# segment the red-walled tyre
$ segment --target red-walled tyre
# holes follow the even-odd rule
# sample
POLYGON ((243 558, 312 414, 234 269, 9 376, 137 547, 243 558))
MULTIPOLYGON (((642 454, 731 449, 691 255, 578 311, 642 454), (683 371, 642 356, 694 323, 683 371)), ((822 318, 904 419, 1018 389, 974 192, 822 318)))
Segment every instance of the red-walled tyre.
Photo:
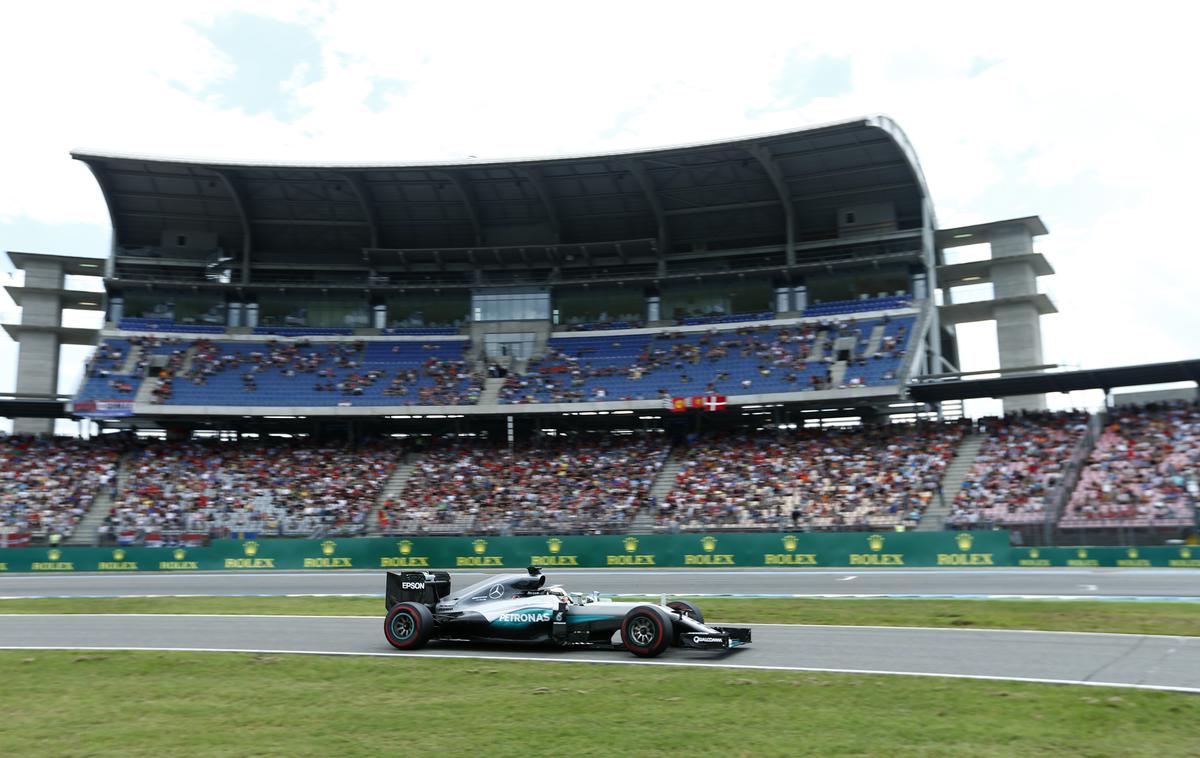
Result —
POLYGON ((432 636, 434 623, 433 615, 426 606, 418 603, 401 602, 392 607, 385 619, 385 637, 392 646, 400 650, 415 650, 425 645, 432 636))
POLYGON ((674 635, 673 625, 667 612, 655 606, 639 606, 630 610, 623 619, 621 627, 621 639, 625 647, 636 656, 650 658, 658 656, 669 647, 674 635))
POLYGON ((667 607, 682 614, 683 616, 688 617, 701 624, 704 624, 704 616, 698 607, 688 601, 682 600, 676 600, 667 603, 667 607))

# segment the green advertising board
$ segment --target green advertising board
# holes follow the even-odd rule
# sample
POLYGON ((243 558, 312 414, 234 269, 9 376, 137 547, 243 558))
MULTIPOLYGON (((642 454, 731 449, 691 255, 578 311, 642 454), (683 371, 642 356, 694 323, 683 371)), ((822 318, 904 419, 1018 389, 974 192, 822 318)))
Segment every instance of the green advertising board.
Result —
POLYGON ((519 569, 531 564, 563 568, 798 567, 1012 566, 1012 552, 1007 531, 979 532, 865 533, 802 534, 788 533, 490 537, 419 537, 306 540, 292 539, 217 540, 205 547, 169 548, 122 547, 110 548, 25 548, 0 550, 0 572, 98 572, 227 570, 231 572, 265 570, 408 569, 519 569))
POLYGON ((1096 547, 1092 546, 1068 547, 1012 548, 1013 565, 1027 567, 1155 567, 1200 568, 1200 547, 1183 545, 1177 546, 1125 547, 1096 547))

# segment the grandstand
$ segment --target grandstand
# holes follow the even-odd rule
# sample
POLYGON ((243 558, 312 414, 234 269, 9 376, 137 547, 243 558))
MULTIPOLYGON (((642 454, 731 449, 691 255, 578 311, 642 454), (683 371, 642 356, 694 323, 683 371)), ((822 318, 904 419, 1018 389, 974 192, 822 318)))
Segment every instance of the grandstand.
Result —
POLYGON ((7 403, 15 431, 0 470, 7 483, 3 534, 18 539, 166 544, 232 534, 316 535, 758 530, 1014 528, 1031 540, 1110 530, 1161 537, 1195 528, 1197 461, 1194 408, 1092 415, 1042 413, 1046 390, 1197 378, 1193 365, 1049 374, 1041 352, 1039 317, 1056 309, 1036 283, 1054 271, 1032 243, 1047 230, 1036 216, 941 230, 915 154, 895 123, 875 117, 762 136, 621 154, 433 165, 257 165, 79 152, 106 200, 115 235, 108 259, 9 252, 25 283, 8 289, 23 307, 21 322, 4 327, 21 344, 17 391, 7 403), (962 381, 956 326, 994 320, 999 347, 999 378, 962 381), (64 344, 96 345, 79 387, 59 394, 57 350, 64 344), (102 434, 92 443, 45 442, 56 416, 91 420, 102 434), (962 423, 964 397, 1003 397, 1007 417, 962 423), (104 314, 96 330, 63 326, 64 307, 104 314), (986 246, 991 257, 960 263, 954 252, 968 243, 986 246), (27 450, 46 447, 50 468, 31 469, 27 450), (961 286, 991 284, 991 297, 965 300, 961 286), (57 472, 78 465, 91 473, 66 485, 57 472), (103 294, 79 288, 84 276, 103 286, 103 294))

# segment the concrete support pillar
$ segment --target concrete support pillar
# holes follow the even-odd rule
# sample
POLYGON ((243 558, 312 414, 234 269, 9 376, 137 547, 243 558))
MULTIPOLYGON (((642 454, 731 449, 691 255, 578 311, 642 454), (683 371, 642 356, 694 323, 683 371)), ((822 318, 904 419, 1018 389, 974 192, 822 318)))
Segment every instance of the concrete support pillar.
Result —
POLYGON ((258 326, 259 322, 259 303, 251 302, 245 304, 244 308, 245 324, 247 327, 254 328, 258 326))
POLYGON ((385 304, 377 304, 373 306, 373 328, 382 330, 382 329, 386 328, 387 316, 387 308, 385 304))
MULTIPOLYGON (((1000 368, 1016 368, 1043 364, 1043 355, 1040 324, 1040 315, 1036 307, 1029 303, 1016 303, 996 306, 994 312, 996 324, 1000 368)), ((1009 396, 1003 400, 1005 413, 1022 410, 1041 410, 1046 408, 1045 395, 1009 396)))
POLYGON ((791 292, 789 287, 777 287, 775 290, 775 305, 774 310, 779 313, 791 310, 791 292))
POLYGON ((123 297, 115 296, 109 300, 109 319, 114 325, 119 323, 123 317, 124 309, 124 302, 123 297))
POLYGON ((227 327, 233 328, 242 326, 242 303, 238 302, 231 302, 227 304, 227 327))
POLYGON ((661 320, 661 300, 660 296, 655 295, 646 297, 646 319, 648 323, 661 320))
POLYGON ((793 288, 793 311, 801 312, 806 309, 808 304, 807 289, 806 285, 799 285, 793 288))
POLYGON ((914 300, 922 300, 929 297, 927 276, 925 272, 920 270, 912 272, 910 283, 910 287, 914 300))

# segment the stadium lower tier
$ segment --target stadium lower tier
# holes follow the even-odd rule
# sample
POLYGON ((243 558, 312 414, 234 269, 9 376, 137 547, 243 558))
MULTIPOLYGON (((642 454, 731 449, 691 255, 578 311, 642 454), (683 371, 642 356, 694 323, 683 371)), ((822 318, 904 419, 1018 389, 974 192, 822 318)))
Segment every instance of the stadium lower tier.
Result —
POLYGON ((1114 411, 1091 448, 1086 414, 1045 413, 949 424, 898 424, 836 429, 773 429, 699 436, 673 445, 658 432, 627 436, 596 433, 544 438, 510 449, 481 442, 435 441, 415 447, 388 439, 351 448, 292 441, 141 442, 122 434, 90 440, 7 437, 0 446, 0 534, 8 545, 71 537, 87 515, 106 539, 126 544, 173 544, 239 533, 297 536, 381 534, 512 534, 775 530, 824 531, 941 527, 974 528, 1055 524, 1064 531, 1105 529, 1180 530, 1194 528, 1200 497, 1200 412, 1194 404, 1114 411), (949 464, 966 456, 961 484, 946 478, 949 464))

